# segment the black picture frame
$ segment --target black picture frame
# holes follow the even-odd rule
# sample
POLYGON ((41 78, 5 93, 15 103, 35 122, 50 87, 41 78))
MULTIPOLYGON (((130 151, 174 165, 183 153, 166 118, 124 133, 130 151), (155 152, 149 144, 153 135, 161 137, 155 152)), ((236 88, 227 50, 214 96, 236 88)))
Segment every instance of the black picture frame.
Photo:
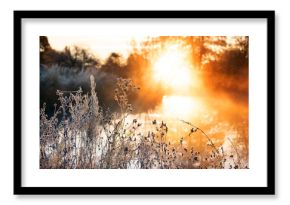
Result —
POLYGON ((59 195, 115 195, 121 195, 125 194, 136 195, 208 195, 206 194, 217 195, 223 194, 230 195, 271 195, 275 194, 275 11, 14 11, 14 195, 46 195, 50 194, 59 195), (263 187, 24 187, 22 184, 22 167, 23 163, 22 158, 22 108, 22 75, 24 71, 22 68, 22 19, 47 19, 50 18, 54 19, 59 18, 78 18, 82 19, 91 18, 133 18, 137 19, 156 18, 186 18, 225 19, 229 18, 234 19, 265 19, 267 22, 267 114, 267 186, 263 187))

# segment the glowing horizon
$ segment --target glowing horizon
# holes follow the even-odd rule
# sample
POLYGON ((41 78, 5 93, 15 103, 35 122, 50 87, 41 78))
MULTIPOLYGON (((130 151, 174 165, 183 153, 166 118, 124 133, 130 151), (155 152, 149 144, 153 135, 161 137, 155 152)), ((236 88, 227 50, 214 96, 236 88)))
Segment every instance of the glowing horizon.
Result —
MULTIPOLYGON (((113 37, 109 36, 47 36, 51 47, 59 51, 63 50, 67 46, 71 47, 74 46, 78 46, 92 51, 94 55, 104 61, 112 52, 116 52, 120 54, 125 58, 132 52, 132 43, 139 43, 147 37, 143 36, 135 37, 134 38, 126 36, 113 37)), ((139 45, 134 45, 137 46, 139 45)))

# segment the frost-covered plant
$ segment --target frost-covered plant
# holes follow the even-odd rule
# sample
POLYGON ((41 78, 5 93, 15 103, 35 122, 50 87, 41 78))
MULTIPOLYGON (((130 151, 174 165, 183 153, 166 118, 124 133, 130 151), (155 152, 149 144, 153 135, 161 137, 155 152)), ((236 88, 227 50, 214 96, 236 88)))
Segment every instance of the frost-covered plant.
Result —
POLYGON ((166 122, 154 120, 150 122, 152 130, 144 129, 144 123, 135 118, 131 119, 131 113, 133 108, 128 99, 128 93, 139 91, 130 79, 117 78, 114 98, 119 106, 120 110, 113 113, 109 110, 103 110, 99 105, 97 94, 95 90, 96 85, 95 78, 91 74, 90 79, 91 88, 90 93, 84 94, 81 88, 76 91, 57 91, 59 106, 55 105, 55 110, 53 116, 49 118, 46 114, 46 104, 40 111, 40 168, 49 169, 53 168, 72 169, 115 169, 119 168, 124 169, 132 168, 149 169, 155 168, 166 169, 227 168, 225 163, 230 163, 229 168, 247 168, 246 164, 242 163, 238 148, 229 140, 236 153, 225 153, 222 146, 218 147, 210 137, 201 129, 186 121, 182 121, 188 128, 188 135, 184 136, 179 136, 178 142, 170 141, 168 134, 169 128, 166 122), (208 145, 208 149, 203 151, 199 151, 188 143, 189 138, 200 133, 208 145))

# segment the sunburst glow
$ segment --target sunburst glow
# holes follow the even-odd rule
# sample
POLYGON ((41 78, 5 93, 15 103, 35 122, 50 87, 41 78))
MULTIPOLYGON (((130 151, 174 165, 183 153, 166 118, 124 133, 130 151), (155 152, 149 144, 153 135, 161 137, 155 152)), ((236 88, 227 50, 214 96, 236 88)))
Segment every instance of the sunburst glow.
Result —
POLYGON ((164 85, 171 88, 176 89, 182 89, 190 85, 191 81, 191 66, 188 61, 187 57, 188 55, 187 51, 182 49, 177 45, 171 45, 162 53, 153 66, 154 78, 157 82, 161 82, 164 85))

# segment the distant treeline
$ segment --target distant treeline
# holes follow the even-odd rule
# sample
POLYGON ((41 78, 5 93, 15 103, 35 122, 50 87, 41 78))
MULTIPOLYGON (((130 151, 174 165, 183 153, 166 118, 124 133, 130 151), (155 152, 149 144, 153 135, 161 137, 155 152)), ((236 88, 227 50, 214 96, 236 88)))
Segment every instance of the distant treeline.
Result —
POLYGON ((247 100, 248 88, 248 49, 249 41, 248 37, 236 37, 233 45, 227 44, 227 37, 212 37, 208 36, 198 37, 159 37, 148 39, 143 43, 143 48, 140 50, 133 49, 133 52, 125 59, 119 54, 113 51, 105 61, 101 61, 88 50, 76 46, 72 47, 66 47, 61 51, 57 51, 50 45, 49 40, 46 36, 40 36, 40 108, 45 101, 48 115, 52 114, 54 110, 54 105, 57 101, 56 90, 73 91, 81 87, 84 93, 88 93, 90 88, 90 75, 94 75, 96 82, 96 90, 101 106, 105 109, 116 111, 118 106, 114 100, 114 94, 115 84, 118 77, 129 78, 140 88, 139 92, 129 94, 129 99, 133 106, 135 113, 144 112, 152 110, 161 103, 162 98, 166 93, 166 88, 156 82, 150 81, 152 74, 152 63, 148 56, 156 51, 156 45, 160 45, 159 48, 171 41, 177 41, 191 46, 192 64, 203 73, 203 82, 213 91, 222 91, 227 93, 238 100, 247 100))

